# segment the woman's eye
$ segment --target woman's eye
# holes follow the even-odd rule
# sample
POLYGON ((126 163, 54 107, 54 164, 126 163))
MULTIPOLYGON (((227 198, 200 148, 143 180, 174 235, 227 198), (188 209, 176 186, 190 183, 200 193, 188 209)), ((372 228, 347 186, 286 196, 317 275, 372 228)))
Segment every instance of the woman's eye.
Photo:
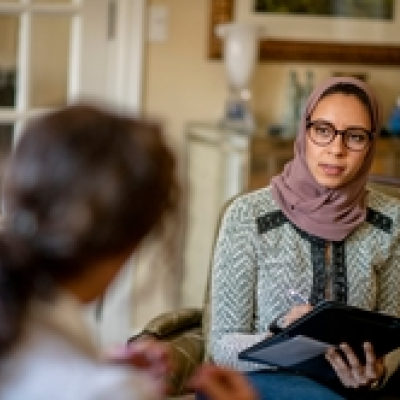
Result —
POLYGON ((330 127, 322 126, 315 126, 315 129, 316 133, 322 136, 330 136, 331 134, 331 129, 328 128, 330 127))
POLYGON ((352 141, 353 142, 362 143, 366 141, 367 139, 365 134, 363 133, 350 133, 348 136, 348 140, 352 141))

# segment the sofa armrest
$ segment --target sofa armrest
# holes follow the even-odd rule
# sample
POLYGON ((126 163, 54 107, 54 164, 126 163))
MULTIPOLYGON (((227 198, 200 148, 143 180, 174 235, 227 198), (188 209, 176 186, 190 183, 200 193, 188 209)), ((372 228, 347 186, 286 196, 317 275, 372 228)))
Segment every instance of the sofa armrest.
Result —
POLYGON ((195 308, 184 308, 178 310, 164 313, 154 318, 149 322, 146 325, 142 331, 137 335, 133 336, 128 339, 128 343, 133 341, 139 337, 148 336, 154 337, 161 340, 172 339, 173 337, 193 328, 200 328, 202 321, 202 310, 195 308))
POLYGON ((188 379, 192 376, 197 367, 204 361, 204 352, 205 348, 204 343, 204 339, 201 327, 197 327, 189 329, 180 335, 169 341, 168 341, 171 351, 172 370, 168 378, 168 395, 180 395, 188 392, 187 383, 188 379))
POLYGON ((202 329, 202 310, 193 308, 186 308, 175 311, 164 313, 150 321, 138 335, 129 338, 128 344, 143 337, 149 336, 166 343, 169 349, 171 358, 171 371, 168 377, 167 388, 167 393, 174 396, 187 393, 186 383, 188 379, 199 365, 203 362, 204 356, 204 339, 202 329))

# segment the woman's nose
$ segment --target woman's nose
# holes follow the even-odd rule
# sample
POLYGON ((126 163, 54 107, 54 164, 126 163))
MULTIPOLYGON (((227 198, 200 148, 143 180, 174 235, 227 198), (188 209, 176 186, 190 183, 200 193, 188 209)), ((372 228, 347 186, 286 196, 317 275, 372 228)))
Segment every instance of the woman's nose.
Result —
POLYGON ((332 153, 337 154, 341 154, 345 152, 346 150, 346 148, 343 135, 341 134, 336 134, 335 138, 334 139, 329 145, 329 149, 332 153))

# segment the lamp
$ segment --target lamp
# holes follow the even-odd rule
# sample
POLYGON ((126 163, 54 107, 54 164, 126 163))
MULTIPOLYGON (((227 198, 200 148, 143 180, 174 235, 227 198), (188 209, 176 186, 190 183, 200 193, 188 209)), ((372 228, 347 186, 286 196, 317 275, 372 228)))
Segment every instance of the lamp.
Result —
POLYGON ((258 27, 250 24, 236 23, 229 23, 216 26, 216 33, 223 41, 223 55, 225 67, 228 76, 229 88, 230 93, 226 104, 225 115, 223 121, 224 125, 250 134, 254 132, 255 128, 255 120, 249 106, 249 102, 251 98, 251 92, 249 86, 258 54, 258 40, 262 30, 258 27))

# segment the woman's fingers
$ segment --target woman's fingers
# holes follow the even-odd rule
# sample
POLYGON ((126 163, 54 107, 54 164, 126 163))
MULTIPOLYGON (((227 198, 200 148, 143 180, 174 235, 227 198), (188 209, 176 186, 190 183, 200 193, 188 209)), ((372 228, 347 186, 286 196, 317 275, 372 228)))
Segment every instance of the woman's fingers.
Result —
POLYGON ((352 379, 351 378, 350 370, 348 365, 341 355, 336 349, 332 347, 328 350, 326 354, 326 358, 331 365, 334 370, 344 386, 349 387, 355 387, 352 379))
POLYGON ((304 315, 311 311, 313 307, 309 304, 303 304, 301 305, 297 305, 293 306, 291 310, 285 315, 284 320, 284 325, 285 327, 289 325, 304 315))
POLYGON ((372 343, 366 342, 363 347, 364 347, 366 362, 366 369, 365 373, 370 383, 379 380, 384 376, 385 372, 384 358, 377 358, 373 348, 372 343))
POLYGON ((327 360, 329 361, 344 386, 356 388, 364 386, 369 386, 381 378, 384 373, 384 364, 383 359, 377 359, 370 343, 364 343, 363 347, 365 354, 365 365, 363 365, 349 345, 342 343, 339 347, 341 351, 337 351, 334 347, 329 349, 326 355, 327 360))
POLYGON ((129 364, 137 368, 145 370, 152 374, 155 377, 164 377, 171 368, 171 360, 170 349, 165 343, 152 339, 143 339, 132 342, 128 345, 121 346, 108 350, 106 354, 106 360, 117 363, 129 364))
POLYGON ((365 385, 369 382, 365 374, 365 366, 361 364, 358 358, 350 347, 350 346, 345 343, 340 345, 341 352, 342 351, 348 366, 348 370, 349 378, 352 382, 354 387, 357 387, 365 385))
POLYGON ((104 356, 107 361, 110 362, 119 364, 130 365, 148 374, 154 385, 160 394, 165 394, 167 390, 167 376, 171 368, 171 358, 170 349, 165 343, 149 338, 135 340, 127 345, 123 345, 108 349, 104 356))

